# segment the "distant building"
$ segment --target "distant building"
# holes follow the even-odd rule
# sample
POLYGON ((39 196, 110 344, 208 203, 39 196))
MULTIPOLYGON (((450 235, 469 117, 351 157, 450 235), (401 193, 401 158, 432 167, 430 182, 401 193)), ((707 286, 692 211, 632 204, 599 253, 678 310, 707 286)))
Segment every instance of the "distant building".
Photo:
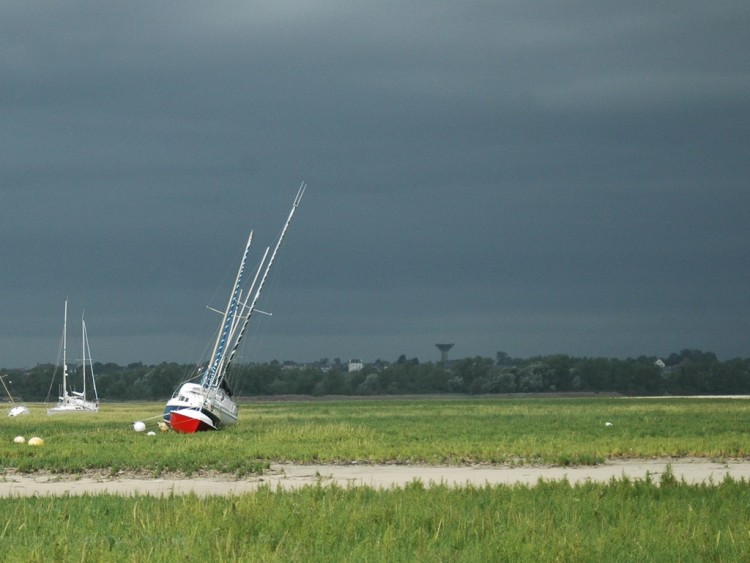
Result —
POLYGON ((362 370, 364 366, 363 362, 359 359, 350 359, 348 363, 348 372, 355 372, 360 371, 362 370))
POLYGON ((441 356, 441 362, 443 365, 447 365, 449 361, 448 353, 454 345, 453 343, 439 343, 435 346, 440 350, 441 356))

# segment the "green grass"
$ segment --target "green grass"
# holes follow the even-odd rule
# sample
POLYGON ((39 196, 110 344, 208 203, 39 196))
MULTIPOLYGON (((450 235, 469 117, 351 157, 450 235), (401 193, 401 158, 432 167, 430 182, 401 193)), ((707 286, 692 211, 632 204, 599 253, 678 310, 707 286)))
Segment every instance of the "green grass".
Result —
POLYGON ((25 471, 82 472, 88 470, 143 471, 156 475, 173 470, 191 474, 200 471, 216 471, 241 475, 261 472, 273 461, 309 463, 372 462, 451 464, 475 463, 554 464, 563 465, 596 464, 612 458, 699 457, 712 459, 747 458, 750 450, 744 427, 750 418, 750 401, 741 399, 576 399, 486 399, 244 403, 239 424, 217 432, 183 435, 159 432, 157 426, 162 403, 105 404, 99 414, 47 416, 41 405, 31 405, 31 416, 0 419, 0 459, 4 467, 25 471), (13 444, 15 435, 42 437, 46 443, 40 447, 13 444), (155 437, 132 431, 135 420, 144 420, 155 437))
MULTIPOLYGON (((0 541, 4 561, 382 561, 740 561, 750 552, 750 486, 744 480, 694 485, 678 482, 669 471, 656 481, 615 479, 606 484, 540 481, 536 486, 425 487, 418 481, 393 490, 312 486, 292 491, 261 488, 258 492, 226 497, 170 496, 165 497, 100 495, 0 499, 0 541)), ((744 424, 750 418, 750 400, 637 400, 608 398, 604 399, 479 399, 256 403, 242 405, 239 425, 218 432, 187 435, 159 432, 156 426, 162 403, 105 404, 97 415, 47 417, 40 405, 33 405, 30 417, 0 418, 0 458, 4 467, 24 471, 82 472, 91 469, 114 473, 134 470, 156 475, 168 471, 191 473, 209 470, 238 474, 259 473, 273 461, 309 462, 546 463, 562 464, 595 463, 616 457, 694 456, 708 458, 747 458, 744 424), (46 443, 38 447, 12 443, 15 435, 42 437, 46 443), (155 436, 134 432, 132 423, 144 419, 155 436)))
POLYGON ((750 552, 750 490, 747 483, 728 479, 714 486, 682 484, 667 472, 659 482, 614 480, 607 484, 570 485, 566 482, 541 482, 534 487, 506 486, 452 488, 444 486, 425 488, 418 481, 398 490, 310 486, 294 491, 262 489, 255 493, 228 498, 187 496, 162 498, 113 496, 11 499, 0 499, 0 537, 4 561, 324 561, 700 561, 740 561, 750 552))

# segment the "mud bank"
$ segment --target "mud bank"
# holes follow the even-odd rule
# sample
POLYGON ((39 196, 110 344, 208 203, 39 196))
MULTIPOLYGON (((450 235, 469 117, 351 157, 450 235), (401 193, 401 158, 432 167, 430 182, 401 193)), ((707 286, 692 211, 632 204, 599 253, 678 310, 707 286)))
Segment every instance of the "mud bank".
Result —
POLYGON ((221 495, 235 495, 254 491, 263 486, 288 490, 318 483, 324 485, 335 484, 342 487, 365 486, 376 488, 402 487, 418 479, 425 485, 442 484, 452 486, 519 483, 533 486, 540 480, 567 480, 571 483, 591 482, 606 482, 614 478, 642 479, 649 475, 656 480, 670 466, 676 478, 692 484, 708 482, 718 483, 728 475, 735 479, 750 479, 750 461, 731 461, 724 463, 701 460, 628 460, 609 462, 596 466, 565 467, 543 466, 486 466, 444 467, 413 465, 304 465, 284 464, 272 465, 270 471, 263 475, 238 479, 224 475, 205 477, 179 478, 172 477, 152 478, 18 474, 5 474, 0 481, 0 497, 51 496, 91 494, 142 495, 167 496, 193 493, 200 496, 221 495))

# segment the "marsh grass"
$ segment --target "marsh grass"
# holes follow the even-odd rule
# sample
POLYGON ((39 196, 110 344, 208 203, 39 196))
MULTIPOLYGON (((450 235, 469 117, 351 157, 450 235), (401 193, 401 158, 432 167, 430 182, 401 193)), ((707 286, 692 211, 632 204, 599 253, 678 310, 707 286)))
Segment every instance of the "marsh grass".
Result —
POLYGON ((493 486, 454 488, 441 485, 426 487, 417 481, 397 490, 311 486, 293 491, 261 489, 255 493, 224 498, 188 496, 152 497, 119 497, 113 496, 11 499, 0 499, 0 541, 5 561, 397 561, 742 561, 750 551, 750 493, 746 482, 727 479, 715 485, 687 485, 666 472, 659 481, 619 479, 606 484, 577 484, 541 481, 535 486, 493 486))
POLYGON ((157 475, 167 472, 193 473, 209 471, 242 475, 261 472, 272 461, 308 463, 345 463, 349 462, 457 464, 474 463, 550 464, 563 465, 598 464, 609 458, 696 457, 715 459, 746 458, 750 450, 745 428, 750 416, 750 401, 742 399, 582 399, 475 399, 254 403, 242 405, 240 423, 223 431, 190 435, 158 432, 157 424, 162 403, 104 404, 99 414, 47 416, 41 405, 31 405, 31 416, 0 419, 0 457, 3 467, 25 472, 42 471, 77 473, 93 470, 110 472, 137 471, 157 475), (43 437, 45 444, 40 447, 13 444, 15 435, 43 437), (156 436, 134 432, 132 424, 143 419, 156 436))
POLYGON ((607 398, 603 399, 489 399, 273 404, 252 404, 245 411, 259 457, 307 462, 363 460, 375 462, 474 463, 537 463, 571 465, 600 463, 608 458, 677 457, 735 458, 749 455, 744 425, 750 415, 750 400, 639 400, 607 398))
MULTIPOLYGON (((605 484, 540 481, 536 486, 428 487, 417 481, 395 490, 314 485, 292 491, 261 489, 257 492, 227 497, 73 496, 0 499, 0 541, 4 561, 391 561, 745 561, 750 550, 750 488, 744 480, 692 485, 680 482, 668 470, 657 481, 618 479, 605 484)), ((28 417, 0 419, 0 458, 6 469, 61 472, 132 471, 154 475, 175 471, 187 474, 208 471, 242 474, 260 472, 272 461, 321 462, 533 463, 580 464, 616 457, 693 456, 718 459, 747 457, 747 441, 743 428, 750 414, 750 400, 631 400, 605 399, 363 401, 318 403, 258 403, 243 405, 240 424, 219 432, 185 436, 159 432, 152 417, 161 413, 162 403, 104 405, 97 416, 47 417, 37 404, 28 417), (40 448, 12 443, 15 435, 42 437, 46 442, 40 448), (134 420, 145 420, 155 436, 133 432, 134 420)))

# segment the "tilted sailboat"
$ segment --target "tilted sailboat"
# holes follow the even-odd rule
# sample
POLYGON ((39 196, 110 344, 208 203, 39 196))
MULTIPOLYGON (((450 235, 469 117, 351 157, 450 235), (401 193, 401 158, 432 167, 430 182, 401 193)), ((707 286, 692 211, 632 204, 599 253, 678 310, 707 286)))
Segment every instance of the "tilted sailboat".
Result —
POLYGON ((5 381, 6 375, 0 375, 0 381, 8 396, 11 406, 11 407, 8 413, 8 417, 15 417, 21 415, 26 415, 30 414, 29 408, 21 402, 19 398, 12 395, 8 386, 5 381))
MULTIPOLYGON (((89 346, 85 321, 82 316, 82 364, 81 371, 82 391, 74 391, 67 365, 67 317, 68 303, 66 298, 65 304, 64 323, 62 341, 62 383, 57 405, 47 410, 48 415, 67 413, 93 413, 98 412, 99 406, 92 360, 89 346), (93 393, 93 401, 87 398, 87 377, 91 378, 93 393)), ((50 385, 54 384, 55 374, 50 385)))
POLYGON ((226 379, 229 368, 254 312, 264 284, 285 235, 306 188, 306 184, 302 183, 295 198, 290 212, 273 250, 267 246, 251 284, 243 291, 246 284, 243 279, 253 233, 249 235, 229 300, 225 309, 219 331, 208 364, 199 370, 199 380, 182 383, 173 396, 166 404, 163 416, 164 421, 174 430, 181 433, 192 433, 208 430, 215 430, 224 425, 236 424, 238 417, 238 408, 226 379))

